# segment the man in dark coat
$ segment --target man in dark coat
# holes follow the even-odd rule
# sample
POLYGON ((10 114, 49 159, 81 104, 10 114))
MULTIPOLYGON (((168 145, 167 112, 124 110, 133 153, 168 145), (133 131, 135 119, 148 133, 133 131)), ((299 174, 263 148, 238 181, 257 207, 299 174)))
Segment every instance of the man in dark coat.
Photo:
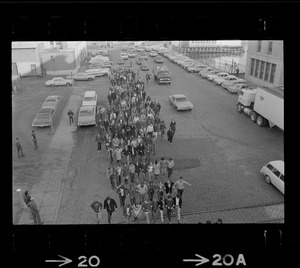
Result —
POLYGON ((30 200, 27 204, 27 205, 31 211, 32 216, 34 221, 34 224, 43 224, 43 222, 41 222, 41 221, 38 208, 33 199, 33 198, 32 196, 30 200))
POLYGON ((111 196, 107 196, 107 197, 104 201, 104 209, 106 209, 108 214, 108 222, 110 225, 111 221, 112 213, 114 212, 117 207, 116 201, 113 199, 109 197, 111 196))
POLYGON ((174 135, 174 131, 170 128, 167 133, 169 143, 172 144, 173 139, 174 135))

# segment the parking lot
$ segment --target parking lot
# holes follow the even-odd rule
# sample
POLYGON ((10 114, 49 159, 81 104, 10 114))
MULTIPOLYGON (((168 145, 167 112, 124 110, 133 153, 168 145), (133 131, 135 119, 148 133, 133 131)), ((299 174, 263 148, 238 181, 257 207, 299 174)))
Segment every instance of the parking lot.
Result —
MULTIPOLYGON (((161 105, 161 117, 168 125, 173 118, 177 123, 177 127, 173 145, 168 144, 166 140, 158 141, 156 157, 172 157, 175 162, 175 168, 172 180, 177 180, 181 176, 193 186, 185 188, 182 213, 195 213, 254 206, 279 204, 284 202, 284 196, 274 187, 265 182, 259 171, 262 166, 272 160, 284 159, 283 148, 283 132, 277 129, 261 128, 252 122, 247 116, 236 111, 236 102, 237 96, 201 77, 197 74, 188 73, 183 69, 164 58, 164 64, 171 71, 172 79, 171 85, 158 85, 153 79, 153 74, 148 86, 145 79, 146 93, 152 97, 157 98, 161 105), (169 103, 168 96, 177 93, 181 93, 186 95, 194 105, 194 109, 190 112, 176 112, 169 103)), ((55 114, 54 123, 54 131, 62 119, 68 119, 61 114, 68 100, 71 95, 83 95, 84 91, 92 89, 97 91, 98 97, 98 105, 106 105, 109 82, 107 77, 101 77, 89 82, 76 82, 74 87, 46 88, 43 83, 50 77, 42 78, 25 78, 20 81, 22 90, 13 97, 13 137, 19 136, 25 152, 26 157, 19 159, 16 155, 15 147, 13 147, 14 157, 14 190, 19 187, 30 189, 38 180, 43 168, 43 156, 46 152, 52 136, 50 128, 37 129, 36 133, 40 149, 34 152, 32 142, 30 138, 31 130, 31 123, 44 99, 49 95, 62 95, 63 97, 55 114)), ((108 163, 104 150, 98 155, 95 140, 96 127, 79 127, 74 135, 75 143, 67 173, 66 183, 62 197, 57 223, 94 223, 95 216, 89 205, 96 199, 103 201, 108 194, 118 202, 118 196, 111 188, 105 174, 108 163)), ((111 58, 116 66, 122 49, 111 49, 111 58)), ((119 209, 113 217, 113 222, 122 221, 122 213, 119 209)), ((155 65, 152 57, 148 57, 149 73, 152 74, 152 69, 155 65)), ((14 200, 15 208, 14 213, 16 223, 18 217, 17 196, 14 200)), ((133 70, 139 69, 134 59, 129 59, 133 64, 133 70)), ((144 78, 147 71, 140 71, 140 76, 144 78)))

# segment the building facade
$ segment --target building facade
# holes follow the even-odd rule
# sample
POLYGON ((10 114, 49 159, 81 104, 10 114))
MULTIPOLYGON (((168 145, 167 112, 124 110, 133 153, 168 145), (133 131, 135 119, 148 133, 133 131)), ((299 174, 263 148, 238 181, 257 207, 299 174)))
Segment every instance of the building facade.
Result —
POLYGON ((87 42, 62 42, 56 41, 54 42, 44 42, 45 50, 40 54, 44 69, 45 74, 50 75, 68 75, 77 73, 80 67, 82 62, 83 62, 87 55, 87 42))
POLYGON ((43 73, 43 66, 40 55, 45 49, 43 42, 12 42, 12 76, 18 76, 22 77, 27 76, 41 76, 43 73))
POLYGON ((262 86, 271 87, 282 87, 284 84, 284 78, 283 55, 283 41, 279 41, 267 40, 263 41, 259 40, 257 41, 249 41, 248 44, 247 55, 246 68, 245 79, 253 83, 262 86))

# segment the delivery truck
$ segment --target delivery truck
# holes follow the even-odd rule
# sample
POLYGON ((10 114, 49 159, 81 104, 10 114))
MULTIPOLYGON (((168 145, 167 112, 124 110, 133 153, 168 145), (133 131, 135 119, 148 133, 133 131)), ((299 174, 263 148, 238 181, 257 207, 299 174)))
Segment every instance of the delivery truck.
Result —
POLYGON ((238 92, 237 111, 241 113, 243 112, 249 116, 253 122, 256 122, 260 127, 264 126, 268 124, 271 129, 274 126, 276 126, 282 130, 284 130, 284 100, 283 91, 277 91, 264 87, 258 87, 254 89, 243 89, 238 92))

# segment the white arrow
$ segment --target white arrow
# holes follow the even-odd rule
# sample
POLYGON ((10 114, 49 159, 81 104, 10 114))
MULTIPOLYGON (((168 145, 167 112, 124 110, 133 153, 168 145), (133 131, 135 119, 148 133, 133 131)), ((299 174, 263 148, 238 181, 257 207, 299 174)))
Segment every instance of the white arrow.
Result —
POLYGON ((59 265, 59 267, 72 262, 72 260, 67 258, 60 255, 57 255, 60 257, 64 259, 65 260, 47 260, 44 262, 63 262, 63 263, 59 265))
POLYGON ((209 260, 209 259, 206 258, 200 255, 196 254, 194 255, 196 256, 200 259, 183 259, 184 262, 200 262, 194 266, 197 266, 201 265, 203 264, 210 261, 209 260))

